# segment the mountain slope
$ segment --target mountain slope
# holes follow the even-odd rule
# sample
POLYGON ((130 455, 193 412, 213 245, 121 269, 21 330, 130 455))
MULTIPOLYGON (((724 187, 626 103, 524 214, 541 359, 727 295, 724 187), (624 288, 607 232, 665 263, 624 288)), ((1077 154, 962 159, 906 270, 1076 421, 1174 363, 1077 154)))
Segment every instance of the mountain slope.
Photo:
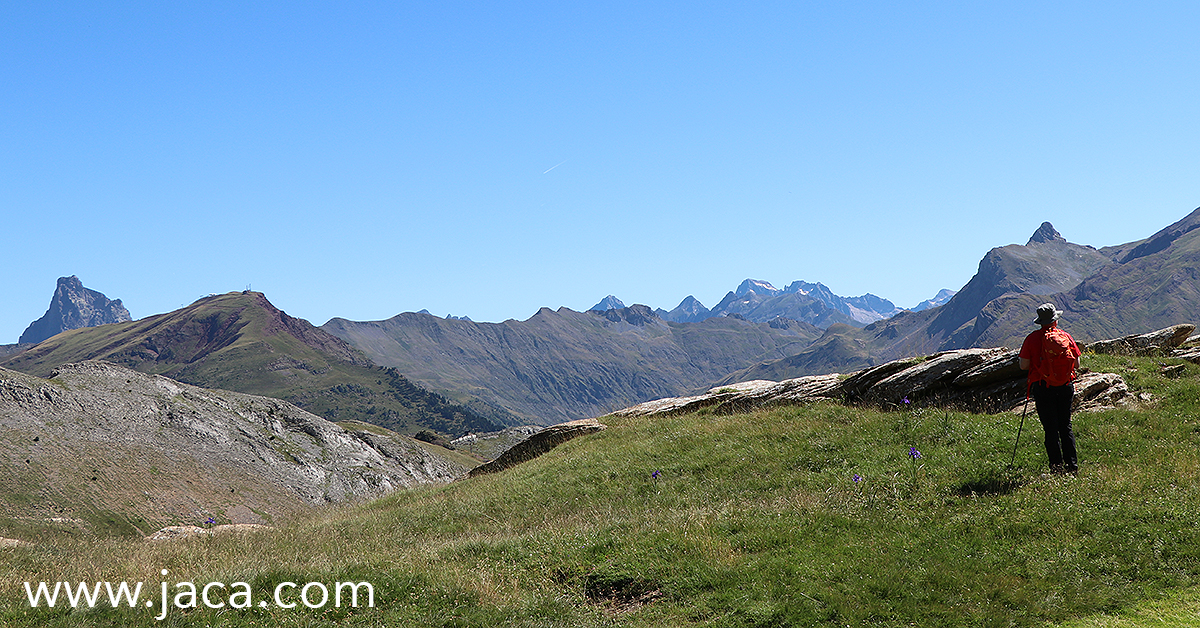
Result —
POLYGON ((762 362, 730 374, 715 384, 719 386, 740 382, 759 380, 781 381, 802 376, 797 374, 850 372, 876 365, 869 353, 866 341, 856 336, 857 329, 847 325, 840 324, 828 327, 824 336, 797 354, 781 359, 762 362))
POLYGON ((1129 333, 1144 333, 1179 323, 1194 323, 1200 310, 1200 232, 1200 208, 1147 239, 1100 250, 1111 259, 1075 284, 1051 294, 1029 292, 1005 295, 990 302, 981 310, 972 339, 977 343, 1006 344, 1013 347, 1032 327, 1032 313, 1039 303, 1049 301, 1064 311, 1061 324, 1082 342, 1099 340, 1129 333))
POLYGON ((146 373, 164 375, 189 384, 280 398, 331 420, 359 420, 410 433, 424 426, 449 435, 467 430, 490 431, 500 428, 496 421, 423 390, 393 371, 374 366, 367 357, 341 340, 274 307, 262 293, 246 291, 210 296, 179 310, 131 322, 65 332, 3 361, 0 365, 44 378, 63 364, 99 358, 146 373))
POLYGON ((796 280, 784 289, 784 293, 797 293, 813 297, 830 307, 850 317, 854 326, 859 326, 892 316, 901 311, 890 301, 869 293, 856 297, 843 297, 833 294, 829 288, 818 282, 814 284, 796 280))
POLYGON ((181 523, 201 525, 210 517, 216 523, 276 523, 316 505, 382 495, 399 488, 451 480, 467 470, 430 453, 410 440, 374 427, 376 432, 353 433, 279 400, 224 391, 202 389, 101 361, 64 365, 48 381, 0 368, 0 468, 5 480, 0 505, 2 516, 44 520, 57 518, 81 522, 85 527, 146 534, 166 525, 181 523))
POLYGON ((956 290, 942 289, 933 298, 923 301, 916 306, 912 308, 912 311, 922 311, 943 305, 956 294, 956 290))
POLYGON ((130 315, 119 299, 111 300, 99 292, 85 288, 77 276, 58 278, 56 289, 47 312, 42 317, 30 324, 20 337, 18 344, 35 344, 64 331, 82 328, 131 321, 130 315))
POLYGON ((1157 253, 1165 249, 1181 238, 1200 226, 1200 207, 1184 218, 1152 235, 1148 238, 1118 246, 1104 248, 1100 250, 1116 262, 1122 264, 1157 253))
POLYGON ((1200 314, 1200 230, 1200 208, 1187 217, 1129 248, 1115 250, 1117 263, 1103 268, 1072 289, 1056 295, 1054 299, 1066 312, 1064 318, 1075 334, 1089 340, 1111 337, 1113 329, 1128 330, 1132 333, 1141 333, 1179 322, 1194 322, 1200 314))
POLYGON ((755 323, 732 317, 712 318, 699 323, 668 323, 642 305, 626 308, 582 313, 563 308, 553 311, 545 307, 527 321, 483 323, 442 319, 418 313, 405 313, 384 321, 356 322, 335 318, 321 327, 360 349, 377 363, 393 367, 424 386, 448 395, 467 394, 483 399, 532 422, 544 425, 597 416, 641 400, 680 394, 704 386, 751 363, 792 354, 821 335, 812 325, 780 319, 769 323, 755 323))
POLYGON ((994 300, 1009 294, 1049 295, 1073 288, 1084 279, 1111 262, 1107 256, 1093 248, 1068 242, 1046 221, 1035 232, 1025 246, 1013 245, 992 249, 981 261, 976 275, 940 309, 929 325, 927 333, 931 342, 930 351, 979 346, 981 342, 997 345, 996 336, 1001 334, 999 328, 985 334, 993 322, 985 311, 986 306, 994 300))

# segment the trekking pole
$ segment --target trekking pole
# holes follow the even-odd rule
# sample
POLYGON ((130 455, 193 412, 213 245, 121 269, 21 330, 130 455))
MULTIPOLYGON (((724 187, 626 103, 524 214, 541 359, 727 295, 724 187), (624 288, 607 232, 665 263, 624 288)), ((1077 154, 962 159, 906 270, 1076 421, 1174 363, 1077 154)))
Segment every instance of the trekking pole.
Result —
POLYGON ((1017 450, 1027 411, 1029 399, 1027 395, 1022 413, 1022 415, 1017 437, 1012 456, 1010 460, 1009 469, 1014 465, 1017 450))

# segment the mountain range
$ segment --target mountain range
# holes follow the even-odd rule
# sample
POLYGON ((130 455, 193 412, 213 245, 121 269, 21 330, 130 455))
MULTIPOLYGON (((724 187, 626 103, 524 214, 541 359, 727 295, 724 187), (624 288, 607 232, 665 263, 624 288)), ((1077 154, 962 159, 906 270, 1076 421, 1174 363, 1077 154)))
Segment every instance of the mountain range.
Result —
POLYGON ((675 395, 702 388, 750 364, 785 358, 811 345, 829 326, 862 326, 902 311, 891 302, 870 294, 851 298, 836 296, 824 284, 795 281, 781 291, 766 281, 747 279, 710 310, 690 295, 670 313, 640 305, 627 306, 610 294, 586 312, 544 308, 528 320, 481 324, 451 317, 443 319, 423 313, 405 313, 384 321, 356 322, 335 317, 321 328, 362 350, 374 363, 395 368, 419 384, 459 402, 478 398, 512 413, 527 422, 544 425, 605 414, 628 405, 633 400, 675 395))
MULTIPOLYGON (((501 428, 525 424, 547 425, 605 414, 637 403, 751 381, 857 371, 903 358, 977 347, 1015 347, 1032 327, 1036 305, 1049 300, 1063 312, 1061 323, 1081 344, 1189 323, 1200 305, 1200 213, 1199 209, 1147 238, 1100 249, 1068 242, 1050 223, 1042 223, 1025 243, 997 247, 984 254, 972 279, 956 292, 944 291, 921 307, 906 311, 875 295, 841 298, 820 283, 794 282, 782 289, 748 278, 710 310, 690 296, 670 313, 608 297, 588 312, 544 308, 525 321, 482 323, 408 312, 383 321, 356 322, 335 317, 320 328, 278 310, 259 292, 215 294, 175 311, 131 322, 121 303, 84 287, 77 277, 60 278, 48 311, 21 339, 55 333, 0 359, 0 468, 7 479, 0 495, 0 516, 33 535, 51 525, 111 533, 143 535, 166 523, 274 523, 322 503, 366 498, 402 487, 454 478, 479 461, 405 436, 427 430, 443 435, 531 432, 501 428)), ((458 441, 483 450, 479 437, 458 441)))
MULTIPOLYGON (((698 322, 711 318, 726 316, 736 316, 755 322, 765 322, 780 317, 809 323, 823 329, 838 323, 861 327, 872 322, 892 316, 901 311, 892 302, 869 293, 859 297, 843 297, 833 294, 824 284, 796 281, 781 290, 762 280, 746 279, 710 310, 690 294, 673 310, 655 309, 654 314, 664 321, 680 323, 698 322)), ((614 295, 609 295, 590 309, 603 311, 625 308, 624 303, 614 295)), ((935 297, 922 303, 919 310, 939 305, 955 293, 944 289, 935 297)))
POLYGON ((481 396, 533 422, 546 423, 598 415, 632 399, 652 399, 673 388, 681 395, 713 385, 758 379, 780 380, 803 376, 857 370, 899 358, 973 347, 1015 347, 1030 329, 1037 304, 1050 300, 1065 312, 1063 323, 1082 342, 1147 332, 1190 321, 1200 294, 1195 268, 1200 267, 1200 236, 1192 232, 1200 222, 1200 210, 1144 240, 1102 249, 1071 243, 1048 222, 1040 224, 1026 243, 997 247, 984 255, 973 278, 958 292, 943 291, 924 309, 907 311, 871 294, 851 299, 834 296, 824 285, 797 281, 780 291, 764 281, 748 279, 710 311, 691 296, 671 312, 651 311, 645 306, 605 309, 622 303, 611 295, 587 313, 544 309, 528 321, 461 325, 440 319, 401 315, 385 321, 358 323, 335 318, 322 327, 360 349, 378 363, 393 366, 425 386, 453 398, 457 391, 481 396), (776 348, 745 335, 755 324, 760 331, 788 329, 797 337, 776 348), (691 347, 664 351, 665 329, 675 338, 704 339, 704 352, 691 347), (716 379, 704 379, 738 360, 753 361, 716 379), (773 359, 754 359, 755 350, 769 356, 767 349, 790 353, 773 359), (724 340, 714 335, 716 321, 723 324, 724 340), (680 377, 681 369, 699 377, 680 377))
POLYGON ((356 322, 336 317, 320 328, 362 350, 375 363, 394 368, 421 385, 462 403, 470 397, 500 407, 527 422, 544 425, 601 415, 628 405, 630 400, 666 396, 704 386, 745 365, 786 356, 802 349, 821 335, 821 330, 810 324, 782 318, 760 323, 734 316, 713 318, 694 323, 676 323, 662 320, 645 305, 634 305, 627 308, 578 312, 565 308, 544 308, 525 321, 485 323, 446 319, 419 313, 404 313, 383 321, 356 322))
POLYGON ((44 378, 61 364, 99 358, 197 385, 278 397, 331 420, 355 419, 410 433, 424 427, 445 434, 492 431, 522 423, 549 424, 594 416, 650 399, 687 394, 719 383, 852 371, 904 357, 971 347, 1015 346, 1032 327, 1033 310, 1047 300, 1064 310, 1063 325, 1082 342, 1150 331, 1190 320, 1200 304, 1200 209, 1148 238, 1102 249, 1068 242, 1049 222, 1039 225, 1026 243, 996 247, 984 255, 973 278, 957 292, 945 290, 918 309, 904 310, 877 296, 839 297, 822 284, 796 281, 781 290, 764 281, 747 279, 710 310, 691 296, 670 312, 625 304, 611 295, 588 312, 544 308, 527 320, 479 324, 462 318, 408 312, 383 321, 354 322, 336 317, 319 328, 276 310, 261 293, 244 292, 213 296, 177 311, 136 321, 65 331, 0 363, 44 378))
POLYGON ((375 365, 361 351, 301 319, 293 318, 272 305, 262 293, 248 291, 209 296, 178 310, 129 322, 68 330, 1 361, 1 366, 46 379, 62 365, 90 360, 104 360, 148 374, 163 375, 187 384, 280 398, 331 421, 360 420, 409 434, 425 427, 446 434, 497 430, 515 419, 497 408, 483 408, 489 416, 418 387, 394 369, 375 365))

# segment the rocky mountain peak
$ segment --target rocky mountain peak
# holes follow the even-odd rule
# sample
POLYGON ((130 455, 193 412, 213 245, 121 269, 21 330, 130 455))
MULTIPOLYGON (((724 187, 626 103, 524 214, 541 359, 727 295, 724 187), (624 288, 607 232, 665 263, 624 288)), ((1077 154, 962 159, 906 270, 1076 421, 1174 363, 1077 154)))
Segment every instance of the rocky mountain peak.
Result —
POLYGON ((943 305, 955 295, 957 291, 946 289, 941 289, 936 296, 920 303, 911 310, 917 312, 943 305))
POLYGON ((612 308, 605 310, 600 310, 594 307, 590 312, 599 314, 611 322, 623 322, 637 326, 643 326, 661 321, 658 317, 648 306, 636 304, 628 307, 618 308, 612 308))
POLYGON ((1035 231, 1027 243, 1027 246, 1037 243, 1053 242, 1057 241, 1066 242, 1066 239, 1054 228, 1050 222, 1043 222, 1039 228, 1035 231))
POLYGON ((608 295, 598 303, 588 310, 591 310, 605 311, 615 309, 622 309, 626 307, 622 301, 613 295, 608 295))
POLYGON ((131 316, 120 300, 110 300, 102 293, 85 288, 77 276, 58 278, 56 289, 47 312, 39 320, 32 322, 19 339, 19 343, 38 343, 64 331, 130 321, 131 316))
POLYGON ((662 320, 674 322, 699 322, 711 316, 710 310, 692 295, 689 295, 674 309, 669 312, 661 309, 655 310, 655 314, 662 320))
POLYGON ((760 280, 745 279, 737 288, 733 293, 737 296, 743 296, 752 292, 764 296, 772 296, 781 292, 768 282, 760 280))

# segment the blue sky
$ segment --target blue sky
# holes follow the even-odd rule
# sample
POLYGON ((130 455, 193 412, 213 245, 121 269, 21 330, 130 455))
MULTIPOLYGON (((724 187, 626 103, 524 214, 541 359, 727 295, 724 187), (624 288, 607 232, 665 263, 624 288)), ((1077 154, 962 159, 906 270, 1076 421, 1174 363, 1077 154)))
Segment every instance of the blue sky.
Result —
POLYGON ((1046 219, 1073 242, 1101 247, 1144 238, 1200 206, 1200 8, 1194 3, 765 2, 761 3, 473 3, 452 1, 385 3, 0 3, 0 198, 8 263, 0 309, 0 342, 12 342, 44 312, 58 277, 77 274, 87 286, 123 300, 135 319, 172 310, 207 294, 254 288, 286 312, 320 325, 333 316, 370 321, 422 309, 487 321, 528 318, 542 306, 586 309, 606 295, 669 310, 690 294, 711 307, 746 277, 774 282, 819 281, 845 297, 871 292, 906 307, 968 281, 988 248, 1023 242, 1046 219))

